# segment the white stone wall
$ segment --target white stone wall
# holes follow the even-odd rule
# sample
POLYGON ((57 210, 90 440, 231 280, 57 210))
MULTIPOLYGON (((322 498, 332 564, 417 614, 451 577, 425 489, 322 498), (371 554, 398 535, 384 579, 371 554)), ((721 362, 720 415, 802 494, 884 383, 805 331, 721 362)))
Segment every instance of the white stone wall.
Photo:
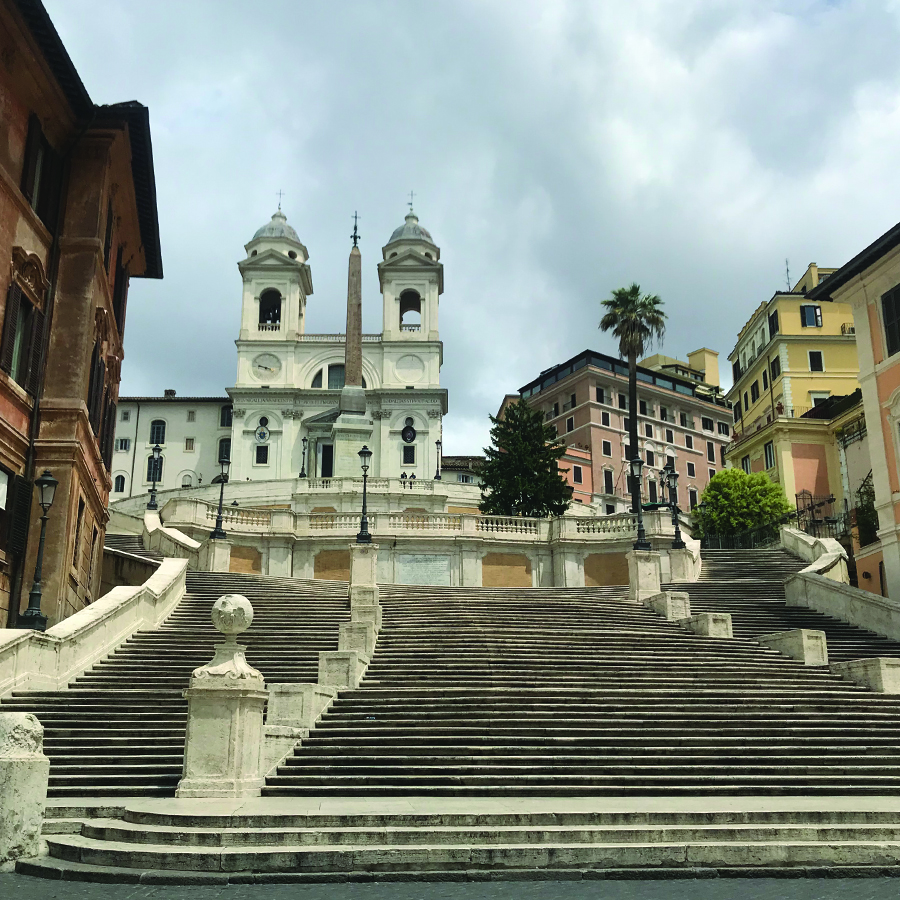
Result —
POLYGON ((117 410, 116 439, 127 439, 131 442, 128 451, 114 450, 112 460, 113 491, 110 496, 111 502, 150 491, 150 483, 147 479, 148 460, 154 445, 150 441, 151 424, 155 419, 166 422, 165 442, 161 444, 163 463, 162 480, 157 489, 172 489, 182 487, 184 476, 190 476, 192 486, 209 484, 220 471, 218 460, 219 439, 231 437, 232 427, 220 427, 221 408, 231 406, 231 400, 224 395, 220 398, 182 398, 120 399, 117 410), (115 491, 119 475, 124 479, 124 491, 115 491), (187 439, 193 439, 193 450, 187 450, 187 439), (194 415, 193 421, 188 421, 191 411, 194 415))

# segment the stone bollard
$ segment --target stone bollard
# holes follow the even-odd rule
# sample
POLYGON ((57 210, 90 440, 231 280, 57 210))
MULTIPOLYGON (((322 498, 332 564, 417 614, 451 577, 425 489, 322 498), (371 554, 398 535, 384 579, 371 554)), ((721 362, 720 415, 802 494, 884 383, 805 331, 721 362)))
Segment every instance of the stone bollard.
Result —
POLYGON ((351 607, 355 604, 370 605, 379 603, 379 593, 377 583, 377 544, 357 544, 350 544, 350 571, 349 596, 351 607))
POLYGON ((786 631, 757 636, 756 640, 763 646, 776 651, 810 666, 823 666, 828 665, 827 643, 825 633, 819 630, 803 629, 794 629, 786 631))
POLYGON ((176 792, 176 797, 232 797, 259 796, 263 783, 262 760, 263 734, 263 713, 267 695, 263 676, 245 661, 245 647, 237 644, 234 636, 248 629, 253 619, 252 606, 246 597, 232 593, 219 598, 212 607, 212 622, 227 640, 215 646, 213 660, 193 672, 189 688, 183 693, 189 703, 183 775, 176 792))
POLYGON ((680 621, 690 618, 690 607, 689 594, 685 592, 666 591, 643 599, 644 604, 658 614, 670 621, 680 621))
POLYGON ((0 871, 10 870, 16 859, 37 856, 41 851, 41 830, 48 785, 49 759, 44 755, 42 747, 44 728, 33 714, 14 712, 0 712, 0 871))
POLYGON ((837 675, 864 686, 875 692, 889 694, 900 694, 900 659, 895 658, 873 657, 852 660, 831 665, 831 671, 837 675))
POLYGON ((732 617, 727 613, 700 613, 690 616, 679 623, 692 632, 709 637, 727 639, 733 638, 732 617))
POLYGON ((626 554, 629 582, 628 599, 633 602, 642 603, 646 598, 660 594, 661 589, 661 556, 659 552, 639 550, 630 550, 626 554))
POLYGON ((340 623, 339 630, 339 642, 338 649, 342 651, 347 650, 356 650, 369 659, 374 651, 376 640, 376 632, 374 624, 370 622, 351 622, 340 623))
POLYGON ((336 696, 338 690, 309 683, 269 683, 269 697, 264 735, 263 772, 268 773, 280 764, 308 734, 336 696))
POLYGON ((318 676, 318 683, 321 687, 340 689, 353 689, 357 688, 370 660, 357 650, 320 651, 319 655, 318 676))

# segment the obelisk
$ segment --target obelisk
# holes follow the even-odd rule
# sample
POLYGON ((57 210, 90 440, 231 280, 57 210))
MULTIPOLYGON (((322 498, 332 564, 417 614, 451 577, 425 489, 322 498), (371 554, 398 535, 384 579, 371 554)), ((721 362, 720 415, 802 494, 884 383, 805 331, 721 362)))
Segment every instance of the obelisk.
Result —
POLYGON ((355 221, 353 237, 353 246, 350 252, 348 271, 348 283, 345 352, 345 381, 340 400, 340 413, 363 415, 366 409, 365 392, 362 386, 362 343, 361 256, 357 243, 359 238, 355 221))
POLYGON ((371 444, 373 425, 366 415, 366 395, 362 383, 361 255, 357 245, 359 238, 356 221, 354 216, 353 246, 350 253, 348 271, 347 317, 345 343, 345 382, 340 395, 339 414, 332 428, 332 438, 334 449, 334 473, 336 477, 358 477, 361 473, 358 452, 364 444, 371 444))

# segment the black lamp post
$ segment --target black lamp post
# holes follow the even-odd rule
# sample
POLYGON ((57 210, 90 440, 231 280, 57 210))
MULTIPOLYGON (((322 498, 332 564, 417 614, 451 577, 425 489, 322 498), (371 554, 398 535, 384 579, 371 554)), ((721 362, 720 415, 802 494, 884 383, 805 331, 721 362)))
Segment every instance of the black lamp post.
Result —
POLYGON ((436 473, 433 480, 441 480, 441 451, 442 443, 440 439, 435 441, 437 453, 436 458, 436 473))
POLYGON ((639 498, 636 505, 637 515, 637 539, 633 546, 634 550, 652 550, 651 545, 647 540, 643 522, 641 495, 641 475, 643 464, 643 460, 639 455, 630 461, 630 466, 632 481, 632 496, 639 498))
POLYGON ((303 478, 307 477, 306 468, 306 462, 308 439, 307 437, 303 437, 302 442, 302 464, 301 471, 299 477, 303 478))
POLYGON ((705 531, 703 519, 704 511, 707 506, 704 502, 701 502, 694 508, 700 511, 700 518, 699 522, 700 526, 700 536, 701 546, 703 546, 705 542, 705 531))
POLYGON ((215 526, 213 530, 210 534, 210 539, 223 539, 227 537, 227 534, 223 528, 223 511, 224 489, 225 484, 228 480, 228 473, 230 466, 230 459, 224 458, 220 460, 221 471, 220 480, 220 494, 217 517, 215 526))
POLYGON ((679 524, 679 509, 677 503, 677 484, 678 474, 672 462, 668 462, 663 470, 669 493, 669 500, 672 513, 672 517, 674 528, 674 538, 671 547, 673 549, 684 549, 686 545, 682 539, 679 524))
POLYGON ((149 510, 158 510, 157 499, 157 492, 156 485, 159 479, 159 475, 161 452, 161 446, 157 443, 152 450, 152 455, 151 488, 149 501, 146 508, 149 510))
POLYGON ((372 452, 365 444, 358 454, 360 458, 363 475, 363 484, 362 507, 360 530, 356 538, 356 544, 370 544, 372 539, 368 529, 367 510, 367 475, 372 452))
POLYGON ((23 627, 43 632, 46 628, 47 622, 47 616, 41 613, 41 599, 42 595, 41 584, 43 559, 45 544, 46 526, 48 519, 48 512, 53 502, 58 483, 49 470, 44 470, 40 477, 34 481, 39 490, 39 503, 43 512, 40 518, 41 524, 41 529, 33 584, 29 594, 29 602, 28 607, 20 617, 23 627))

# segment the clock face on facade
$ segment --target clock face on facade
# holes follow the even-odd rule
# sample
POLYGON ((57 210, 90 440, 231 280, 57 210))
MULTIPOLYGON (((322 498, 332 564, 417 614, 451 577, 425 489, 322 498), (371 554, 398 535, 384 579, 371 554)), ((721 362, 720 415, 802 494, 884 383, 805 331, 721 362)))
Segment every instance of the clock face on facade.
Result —
POLYGON ((278 376, 281 370, 281 361, 276 355, 268 353, 257 355, 252 361, 252 370, 255 377, 260 380, 265 381, 272 380, 278 376))

